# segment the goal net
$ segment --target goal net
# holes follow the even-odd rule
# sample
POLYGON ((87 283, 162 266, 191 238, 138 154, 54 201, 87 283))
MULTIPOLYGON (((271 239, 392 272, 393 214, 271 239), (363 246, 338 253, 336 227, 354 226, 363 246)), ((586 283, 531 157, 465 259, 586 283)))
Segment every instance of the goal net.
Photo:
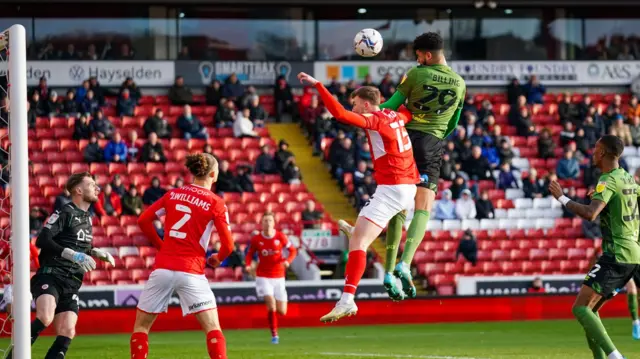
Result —
POLYGON ((20 25, 15 25, 10 28, 0 32, 0 253, 3 288, 3 297, 2 301, 4 313, 0 313, 0 336, 11 340, 1 341, 0 358, 7 358, 11 348, 13 352, 13 358, 31 359, 30 342, 30 322, 31 300, 29 285, 30 268, 29 243, 29 197, 27 113, 26 43, 25 28, 20 25))

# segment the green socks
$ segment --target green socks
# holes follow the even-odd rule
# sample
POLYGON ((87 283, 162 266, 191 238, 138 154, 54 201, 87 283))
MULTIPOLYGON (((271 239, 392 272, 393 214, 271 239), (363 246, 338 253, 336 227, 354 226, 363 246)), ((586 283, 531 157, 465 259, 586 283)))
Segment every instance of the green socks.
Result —
POLYGON ((638 305, 637 294, 627 294, 628 306, 628 307, 630 314, 632 320, 637 320, 638 318, 638 305))
POLYGON ((396 264, 396 260, 400 242, 401 242, 404 223, 406 219, 406 215, 402 212, 397 214, 389 221, 386 236, 386 251, 385 272, 389 273, 393 272, 394 268, 396 264))
POLYGON ((597 343, 594 340, 587 336, 587 338, 586 338, 594 359, 607 359, 607 356, 597 343))
MULTIPOLYGON (((607 355, 617 350, 609 337, 598 315, 592 311, 588 306, 580 306, 578 307, 574 307, 572 311, 574 315, 583 327, 586 333, 587 337, 592 339, 607 355)), ((591 349, 591 343, 589 345, 591 349)))
POLYGON ((428 220, 430 216, 429 212, 425 210, 416 210, 408 230, 405 246, 401 259, 404 263, 410 266, 416 251, 424 237, 428 220))

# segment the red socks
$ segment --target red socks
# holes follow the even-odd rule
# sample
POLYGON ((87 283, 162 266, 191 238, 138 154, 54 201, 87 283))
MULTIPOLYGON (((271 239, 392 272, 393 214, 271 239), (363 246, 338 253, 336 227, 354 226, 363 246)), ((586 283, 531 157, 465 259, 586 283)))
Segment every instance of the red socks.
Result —
POLYGON ((278 325, 277 312, 275 311, 269 311, 268 314, 268 318, 269 326, 271 331, 272 337, 274 337, 278 336, 278 325))
POLYGON ((225 339, 223 333, 219 330, 213 330, 207 333, 207 348, 209 355, 210 359, 227 359, 226 346, 225 339))
POLYGON ((362 250, 356 250, 349 252, 348 261, 346 265, 345 276, 345 281, 344 292, 347 293, 354 294, 355 295, 357 287, 364 273, 366 266, 366 252, 362 250))
POLYGON ((148 334, 139 332, 137 332, 132 334, 130 341, 130 345, 131 359, 147 359, 148 355, 148 334))

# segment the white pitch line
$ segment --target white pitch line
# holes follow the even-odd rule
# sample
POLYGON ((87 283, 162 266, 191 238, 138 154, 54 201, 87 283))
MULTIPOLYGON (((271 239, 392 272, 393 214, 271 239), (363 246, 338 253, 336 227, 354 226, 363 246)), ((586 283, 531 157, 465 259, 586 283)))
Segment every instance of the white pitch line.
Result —
MULTIPOLYGON (((468 357, 449 356, 427 355, 416 355, 396 354, 398 355, 390 354, 366 353, 349 353, 327 352, 322 352, 318 355, 327 356, 357 357, 383 358, 396 358, 419 359, 480 359, 482 358, 468 357)), ((305 354, 311 355, 311 353, 307 353, 305 354)))

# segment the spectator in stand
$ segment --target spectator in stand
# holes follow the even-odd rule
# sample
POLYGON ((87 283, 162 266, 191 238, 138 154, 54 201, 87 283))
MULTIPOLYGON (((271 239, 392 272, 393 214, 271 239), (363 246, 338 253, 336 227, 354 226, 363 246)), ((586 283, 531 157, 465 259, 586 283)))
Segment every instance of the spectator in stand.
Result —
POLYGON ((35 112, 37 117, 46 116, 48 115, 48 109, 45 102, 42 100, 38 92, 34 92, 31 97, 30 102, 30 107, 34 109, 35 112))
POLYGON ((177 177, 174 182, 174 183, 172 187, 174 189, 180 188, 184 186, 184 179, 181 177, 177 177))
POLYGON ((585 162, 586 156, 580 151, 578 151, 577 144, 575 141, 573 141, 569 143, 563 149, 568 150, 574 153, 574 158, 579 162, 577 163, 582 164, 584 160, 585 162))
POLYGON ((91 135, 90 124, 87 115, 82 115, 74 121, 74 131, 73 138, 76 140, 89 139, 91 135))
POLYGON ((29 223, 30 235, 32 238, 37 236, 43 227, 45 220, 49 217, 49 213, 45 209, 38 207, 32 207, 30 211, 29 219, 29 223))
POLYGON ((162 197, 167 191, 160 186, 160 181, 158 177, 153 177, 151 183, 151 187, 147 188, 144 193, 142 200, 145 205, 151 205, 162 197))
POLYGON ((110 139, 115 131, 115 127, 108 119, 100 109, 95 114, 89 125, 91 133, 96 136, 100 139, 110 139))
POLYGON ((640 146, 640 116, 635 116, 631 118, 631 123, 629 126, 629 131, 631 138, 632 145, 637 147, 640 146))
MULTIPOLYGON (((569 198, 573 201, 574 201, 578 203, 582 203, 582 200, 577 196, 577 192, 575 188, 576 187, 570 187, 565 195, 569 198)), ((574 218, 576 217, 574 213, 570 211, 564 206, 562 206, 563 214, 562 218, 574 218)))
POLYGON ((490 144, 491 143, 491 139, 485 133, 482 127, 480 126, 476 126, 478 127, 475 127, 473 132, 469 139, 473 145, 474 146, 482 147, 486 144, 490 144))
POLYGON ((286 113, 292 116, 294 115, 293 111, 294 107, 293 104, 294 98, 291 89, 284 76, 280 75, 276 80, 274 88, 274 102, 276 113, 276 117, 275 119, 277 123, 281 122, 282 115, 286 113))
POLYGON ((121 199, 112 189, 111 185, 107 183, 99 195, 98 200, 95 205, 95 210, 97 215, 101 217, 104 216, 119 216, 122 212, 121 199))
POLYGON ((256 164, 255 169, 256 174, 277 174, 278 170, 274 156, 270 153, 270 149, 268 145, 263 145, 261 148, 261 153, 256 160, 256 164))
POLYGON ((106 162, 126 162, 128 151, 127 147, 121 136, 120 132, 115 132, 112 139, 106 146, 104 150, 104 157, 106 162))
POLYGON ((526 137, 532 136, 536 134, 534 125, 532 121, 530 113, 528 107, 525 106, 521 107, 518 115, 515 119, 515 124, 518 135, 526 137))
POLYGON ((579 152, 580 151, 583 156, 589 156, 589 152, 591 148, 589 144, 588 140, 585 136, 585 132, 583 128, 579 128, 576 134, 575 140, 576 148, 579 152))
POLYGON ((370 199, 375 192, 377 185, 373 179, 372 175, 367 175, 364 179, 363 183, 355 188, 355 192, 356 206, 359 210, 363 208, 370 199))
POLYGON ((436 202, 434 213, 434 219, 439 220, 445 220, 456 219, 456 205, 454 201, 452 201, 452 194, 450 190, 446 189, 447 190, 442 191, 442 198, 436 202))
POLYGON ((583 124, 582 128, 585 134, 585 138, 587 141, 589 148, 593 148, 598 139, 602 136, 602 128, 595 123, 593 116, 586 116, 583 124))
POLYGON ((167 121, 164 117, 164 114, 162 110, 158 108, 155 112, 155 114, 147 119, 143 125, 143 129, 148 137, 151 133, 155 133, 159 138, 167 138, 167 139, 171 137, 171 128, 167 121))
POLYGON ((190 105, 185 105, 183 109, 183 114, 178 118, 177 123, 178 128, 183 132, 184 138, 188 140, 192 138, 201 139, 208 139, 209 137, 206 129, 198 117, 194 116, 190 105))
POLYGON ((222 97, 226 98, 229 101, 234 101, 237 107, 241 106, 240 101, 244 94, 245 90, 243 86, 238 79, 236 74, 232 73, 226 80, 224 85, 222 89, 222 97))
POLYGON ((498 155, 501 164, 504 163, 511 163, 514 157, 515 159, 515 154, 512 148, 509 140, 505 138, 503 138, 499 144, 498 155))
POLYGON ((142 95, 140 90, 131 77, 127 77, 123 83, 122 84, 120 88, 119 94, 121 95, 124 90, 128 90, 130 94, 130 98, 137 104, 140 99, 142 95))
POLYGON ((177 60, 184 61, 191 60, 191 57, 189 53, 189 47, 185 45, 180 49, 180 50, 177 56, 177 60))
POLYGON ((478 112, 478 117, 480 121, 484 122, 487 116, 494 115, 492 103, 488 100, 486 99, 482 101, 482 105, 479 111, 478 112))
POLYGON ((125 43, 122 43, 120 47, 120 52, 116 59, 117 60, 133 60, 135 56, 134 50, 130 48, 129 44, 125 43))
POLYGON ((626 61, 631 61, 635 60, 635 56, 631 53, 631 49, 629 45, 630 44, 625 43, 622 48, 622 52, 618 55, 617 59, 619 60, 626 61))
MULTIPOLYGON (((455 161, 451 159, 450 155, 448 153, 444 153, 442 158, 442 164, 440 168, 440 178, 444 179, 445 180, 452 180, 455 175, 455 161)), ((355 178, 355 174, 354 172, 354 176, 355 178)), ((366 162, 365 165, 366 167, 366 162)))
POLYGON ((88 53, 84 54, 84 60, 94 61, 98 60, 98 55, 96 51, 96 46, 93 44, 89 44, 87 48, 87 52, 88 53))
POLYGON ((497 182, 498 189, 502 189, 504 190, 512 188, 518 188, 518 184, 516 179, 514 175, 509 162, 505 162, 500 165, 500 170, 498 176, 498 184, 497 182))
POLYGON ((141 153, 141 161, 145 163, 150 162, 161 162, 163 163, 167 161, 166 157, 164 153, 162 143, 158 140, 158 136, 154 132, 150 132, 148 136, 148 141, 143 145, 141 153))
POLYGON ((465 189, 462 193, 461 198, 456 201, 455 205, 455 209, 456 215, 458 219, 475 219, 477 215, 475 203, 471 195, 471 190, 465 189))
POLYGON ((111 185, 113 191, 120 196, 122 196, 126 193, 126 189, 124 185, 120 174, 115 174, 112 180, 111 185))
POLYGON ((139 195, 136 187, 132 184, 129 189, 122 197, 122 214, 132 216, 139 216, 141 213, 144 205, 142 199, 139 195))
POLYGON ((62 193, 56 197, 54 204, 54 211, 60 211, 63 207, 65 205, 70 202, 71 202, 70 192, 66 190, 66 187, 63 192, 64 193, 62 193))
POLYGON ((59 97, 56 91, 51 91, 50 94, 49 98, 46 104, 46 113, 47 111, 49 117, 51 118, 61 116, 64 110, 63 104, 59 101, 59 97))
POLYGON ((554 141, 549 130, 545 128, 541 132, 538 141, 538 157, 544 159, 555 158, 555 153, 554 153, 556 145, 554 141))
POLYGON ((462 129, 464 132, 458 134, 462 137, 460 138, 466 139, 466 134, 473 134, 476 128, 477 123, 477 119, 476 115, 469 113, 467 113, 463 118, 463 123, 460 124, 464 126, 462 129))
POLYGON ((366 74, 363 82, 361 86, 367 86, 376 87, 372 80, 372 76, 370 74, 366 74))
POLYGON ((138 139, 138 135, 136 131, 135 130, 131 130, 128 135, 128 156, 127 161, 130 162, 137 162, 138 160, 138 155, 140 150, 139 145, 137 141, 138 139))
POLYGON ((495 212, 493 204, 489 198, 488 190, 483 190, 480 198, 476 202, 476 213, 477 211, 476 219, 491 219, 495 218, 495 212))
POLYGON ((301 117, 308 131, 312 132, 313 125, 315 124, 316 118, 320 116, 323 111, 323 108, 319 106, 319 101, 317 96, 313 96, 308 107, 304 109, 301 117))
POLYGON ((233 131, 234 137, 239 138, 260 138, 256 131, 254 131, 254 126, 252 122, 249 117, 250 115, 250 111, 247 107, 237 113, 233 125, 233 131))
POLYGON ((523 88, 520 83, 518 78, 514 77, 511 81, 509 85, 507 87, 507 98, 508 104, 513 105, 517 104, 518 99, 519 97, 524 95, 525 93, 523 88))
POLYGON ((355 154, 351 138, 345 137, 332 155, 329 160, 334 178, 341 179, 344 173, 349 172, 353 172, 355 169, 355 154))
POLYGON ((83 80, 82 85, 77 88, 75 92, 75 99, 78 104, 80 108, 85 99, 87 94, 90 89, 90 85, 88 80, 83 80))
POLYGON ((288 150, 289 146, 288 142, 284 140, 280 140, 277 151, 275 155, 275 159, 276 165, 278 172, 282 173, 290 161, 291 158, 294 157, 293 153, 288 150))
POLYGON ((591 164, 584 169, 583 177, 583 181, 586 187, 595 187, 602 173, 601 172, 595 165, 592 156, 592 159, 591 164))
POLYGON ((629 146, 632 145, 632 138, 629 126, 624 123, 622 116, 619 116, 609 130, 609 134, 616 136, 622 139, 625 146, 629 146))
POLYGON ((527 292, 530 293, 545 293, 545 290, 543 286, 542 279, 539 277, 535 277, 531 285, 527 292))
POLYGON ((491 170, 490 165, 487 159, 482 155, 482 151, 480 147, 474 146, 472 150, 471 158, 464 162, 462 167, 463 171, 467 173, 472 180, 486 180, 493 179, 491 175, 491 170))
POLYGON ((457 174, 450 188, 448 189, 450 190, 452 195, 452 199, 456 200, 460 198, 463 191, 468 188, 465 177, 458 175, 457 174))
POLYGON ((135 116, 136 99, 131 98, 129 90, 125 88, 121 91, 116 104, 116 112, 118 116, 135 116))
POLYGON ((636 117, 640 116, 640 105, 637 97, 636 96, 632 96, 629 101, 629 105, 627 109, 626 119, 630 120, 634 119, 636 117))
POLYGON ((92 90, 88 90, 88 91, 82 103, 81 104, 81 111, 86 114, 92 115, 93 114, 98 110, 100 109, 100 105, 98 101, 95 97, 94 93, 92 90))
POLYGON ((572 98, 570 93, 565 93, 562 101, 558 105, 558 114, 562 123, 570 122, 575 123, 578 119, 580 115, 579 107, 572 103, 572 98))
POLYGON ((559 160, 557 166, 556 171, 558 179, 577 179, 580 173, 580 169, 578 161, 574 157, 574 153, 569 150, 565 151, 563 159, 559 160))
POLYGON ((589 115, 592 110, 590 109, 593 108, 595 110, 594 106, 592 102, 592 97, 587 94, 586 93, 583 97, 583 101, 578 105, 579 121, 583 123, 587 115, 589 115))
MULTIPOLYGON (((35 111, 31 108, 31 104, 27 101, 26 105, 28 110, 27 113, 28 128, 31 129, 35 129, 37 120, 37 117, 35 111)), ((5 104, 3 118, 8 118, 8 112, 6 111, 7 105, 5 104)), ((8 103, 8 100, 5 96, 5 98, 1 100, 6 102, 5 103, 8 103)))
POLYGON ((40 77, 38 86, 33 89, 31 93, 31 97, 33 98, 33 93, 38 93, 39 97, 39 98, 44 99, 49 98, 49 91, 47 83, 47 79, 45 76, 41 76, 43 77, 40 77))
POLYGON ((79 60, 80 58, 78 53, 76 52, 74 44, 68 44, 67 46, 67 50, 62 53, 60 57, 61 60, 79 60))
POLYGON ((522 108, 525 107, 529 108, 529 107, 526 102, 526 97, 524 96, 519 96, 517 99, 516 104, 511 106, 508 115, 508 120, 509 124, 513 126, 517 126, 519 122, 519 118, 521 111, 522 108))
POLYGON ((527 102, 530 104, 543 104, 543 97, 546 92, 546 88, 540 83, 536 75, 532 75, 528 83, 523 87, 524 91, 527 95, 527 102))
POLYGON ((103 151, 99 146, 97 137, 94 135, 92 135, 89 143, 85 148, 83 152, 84 160, 89 163, 101 163, 104 159, 103 155, 103 151))
POLYGON ((238 183, 242 189, 242 192, 255 192, 254 183, 251 177, 251 167, 247 165, 239 165, 236 170, 237 172, 237 179, 238 183))
POLYGON ((357 167, 353 174, 353 182, 354 186, 357 186, 363 183, 364 179, 366 176, 372 174, 369 170, 365 161, 359 161, 357 165, 357 167))
POLYGON ((312 200, 307 200, 305 204, 305 208, 301 214, 303 225, 305 229, 318 229, 322 226, 319 221, 321 221, 323 217, 323 213, 321 211, 317 211, 315 207, 315 202, 312 200))
POLYGON ((224 160, 220 162, 219 173, 215 188, 217 193, 234 193, 242 192, 242 189, 239 184, 236 178, 230 170, 228 161, 224 160))
POLYGON ((464 233, 459 243, 456 253, 456 262, 461 255, 474 266, 477 264, 477 255, 478 251, 476 239, 471 230, 467 229, 464 233))
POLYGON ((575 133, 573 122, 565 122, 563 128, 563 129, 560 133, 560 146, 564 147, 565 146, 571 142, 575 141, 576 131, 575 133))
POLYGON ((248 86, 245 91, 240 101, 240 105, 239 107, 243 109, 249 107, 251 100, 254 96, 258 96, 256 88, 253 86, 248 86))
POLYGON ((180 106, 184 105, 188 105, 193 103, 193 95, 192 90, 184 85, 184 78, 181 76, 177 76, 175 80, 174 85, 170 88, 168 93, 168 97, 172 105, 180 106))
POLYGON ((295 162, 295 157, 291 157, 283 172, 282 177, 285 182, 291 184, 297 184, 301 183, 302 176, 299 168, 295 162))
POLYGON ((98 102, 102 107, 105 103, 105 92, 100 85, 96 77, 93 76, 89 78, 90 87, 94 94, 94 96, 98 101, 98 102))
POLYGON ((63 113, 69 116, 73 117, 77 116, 75 115, 80 112, 80 107, 76 99, 75 98, 75 94, 73 90, 69 90, 66 95, 66 97, 63 102, 63 113))
POLYGON ((220 103, 220 108, 218 108, 214 117, 216 128, 223 128, 232 127, 236 116, 235 106, 234 102, 223 98, 220 103))
POLYGON ((527 177, 523 181, 523 191, 526 198, 542 198, 545 191, 545 184, 544 180, 538 178, 538 174, 536 168, 531 168, 527 177))
POLYGON ((268 114, 264 108, 260 103, 260 99, 258 95, 255 95, 251 97, 248 108, 250 112, 250 119, 253 123, 255 127, 259 128, 263 128, 267 119, 268 119, 268 114))
POLYGON ((386 73, 383 78, 379 86, 378 87, 382 95, 385 99, 389 99, 393 94, 394 84, 392 80, 392 77, 390 73, 386 73))
POLYGON ((612 104, 611 102, 608 107, 614 109, 614 112, 617 114, 621 114, 622 106, 622 99, 620 95, 621 94, 616 94, 615 93, 612 104))
POLYGON ((482 156, 486 158, 492 170, 497 168, 500 163, 500 160, 496 147, 493 147, 493 145, 488 143, 482 149, 482 156))
POLYGON ((222 95, 221 82, 214 78, 206 89, 205 92, 206 105, 213 106, 220 106, 220 100, 222 99, 222 95))
POLYGON ((463 116, 472 115, 476 117, 478 116, 478 112, 473 95, 468 95, 466 96, 465 101, 463 105, 462 114, 463 116))

